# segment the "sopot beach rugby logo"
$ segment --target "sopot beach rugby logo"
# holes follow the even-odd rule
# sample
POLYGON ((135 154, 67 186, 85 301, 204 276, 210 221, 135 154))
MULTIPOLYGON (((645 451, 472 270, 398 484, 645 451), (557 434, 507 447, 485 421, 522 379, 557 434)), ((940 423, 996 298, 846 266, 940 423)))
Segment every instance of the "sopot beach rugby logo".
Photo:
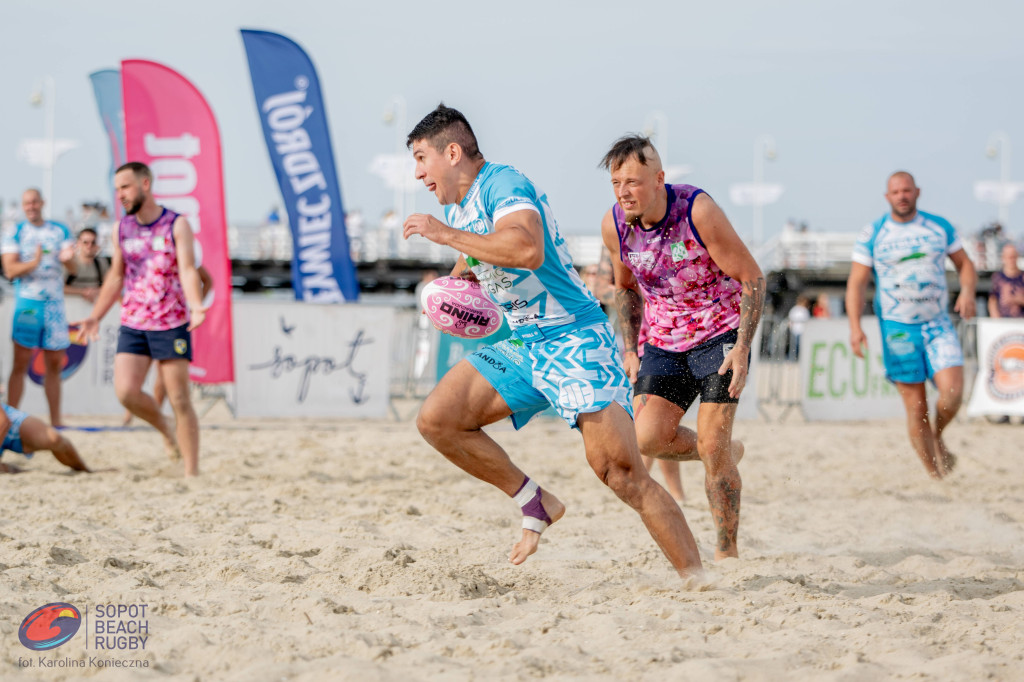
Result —
POLYGON ((73 638, 80 628, 82 623, 81 613, 74 605, 62 602, 54 602, 38 608, 29 613, 23 621, 18 632, 20 642, 27 648, 34 651, 47 651, 60 646, 73 638))
POLYGON ((1024 334, 1015 333, 1002 336, 993 344, 990 355, 991 363, 988 369, 988 391, 996 399, 1007 401, 1017 400, 1024 397, 1024 334))

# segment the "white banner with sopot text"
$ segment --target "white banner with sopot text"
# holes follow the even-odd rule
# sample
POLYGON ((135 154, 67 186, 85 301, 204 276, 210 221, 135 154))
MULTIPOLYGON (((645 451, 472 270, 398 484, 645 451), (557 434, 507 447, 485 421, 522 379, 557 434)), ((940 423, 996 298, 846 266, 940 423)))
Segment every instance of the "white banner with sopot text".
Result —
POLYGON ((977 327, 978 371, 968 407, 968 415, 1024 416, 1024 319, 978 319, 977 327))
POLYGON ((236 414, 240 417, 384 417, 388 408, 395 309, 377 306, 271 302, 236 300, 234 308, 237 403, 236 414))

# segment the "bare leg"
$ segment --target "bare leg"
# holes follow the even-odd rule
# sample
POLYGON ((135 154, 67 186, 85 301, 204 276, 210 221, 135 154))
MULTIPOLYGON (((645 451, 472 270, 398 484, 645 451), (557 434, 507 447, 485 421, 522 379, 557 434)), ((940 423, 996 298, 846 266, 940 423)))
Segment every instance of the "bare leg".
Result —
POLYGON ((153 397, 158 407, 161 408, 167 396, 167 392, 164 383, 163 374, 159 370, 156 374, 153 389, 153 397))
POLYGON ((598 412, 579 415, 578 425, 584 440, 588 462, 601 480, 613 490, 617 496, 640 514, 641 519, 656 542, 680 575, 685 576, 701 573, 702 567, 696 543, 680 509, 665 489, 653 481, 642 464, 632 422, 624 409, 619 404, 613 404, 598 412))
MULTIPOLYGON (((177 441, 184 463, 185 477, 196 476, 199 472, 199 441, 200 437, 198 419, 191 401, 189 375, 189 361, 185 359, 169 359, 158 361, 157 370, 162 378, 170 403, 175 415, 177 441)), ((159 413, 158 403, 154 399, 153 403, 159 413)))
POLYGON ((9 378, 7 398, 7 403, 12 407, 18 408, 24 389, 24 381, 30 364, 33 349, 26 347, 14 342, 13 345, 13 355, 11 372, 9 378))
MULTIPOLYGON (((667 490, 678 503, 685 502, 685 494, 682 485, 678 461, 673 461, 665 459, 659 459, 659 467, 663 476, 667 490)), ((645 394, 634 396, 633 405, 635 423, 639 423, 640 415, 651 396, 645 394)), ((654 461, 653 457, 643 454, 642 459, 645 469, 650 471, 654 461)), ((694 433, 692 450, 696 454, 696 434, 694 433)), ((670 440, 677 437, 675 433, 667 434, 670 440)), ((686 438, 686 433, 678 435, 678 437, 686 438)), ((641 446, 641 453, 645 452, 641 446)))
MULTIPOLYGON (((701 456, 698 446, 698 432, 681 425, 680 422, 685 413, 679 406, 659 396, 644 394, 637 397, 634 402, 637 438, 640 449, 644 456, 677 462, 700 460, 701 456)), ((735 462, 739 462, 744 452, 743 443, 733 440, 730 445, 732 455, 735 462)))
POLYGON ((737 543, 742 483, 734 455, 733 442, 731 438, 733 423, 737 407, 735 403, 702 403, 698 412, 698 447, 706 472, 705 487, 717 533, 716 560, 739 555, 737 543))
POLYGON ((41 450, 49 450, 59 462, 74 470, 86 472, 90 471, 71 442, 51 426, 34 417, 29 416, 22 423, 20 432, 25 451, 31 453, 41 450))
POLYGON ((933 378, 939 394, 936 406, 934 437, 936 449, 936 462, 942 468, 943 476, 948 475, 953 469, 957 459, 946 447, 942 437, 944 430, 954 419, 962 403, 963 391, 964 384, 962 367, 950 367, 936 373, 933 378))
POLYGON ((114 360, 114 386, 119 401, 134 415, 149 423, 162 434, 169 454, 176 451, 177 445, 168 425, 152 397, 142 391, 142 387, 151 362, 151 357, 126 353, 117 353, 114 360))
POLYGON ((910 384, 897 382, 896 386, 904 402, 907 418, 908 433, 912 446, 924 465, 929 475, 936 479, 941 479, 945 470, 937 464, 935 438, 929 420, 928 409, 924 382, 910 384))
MULTIPOLYGON (((483 376, 476 371, 468 361, 463 360, 446 374, 426 399, 417 417, 417 427, 427 442, 454 464, 469 474, 498 488, 511 497, 518 491, 526 476, 510 459, 504 450, 480 428, 512 414, 507 404, 483 376)), ((536 551, 540 534, 523 528, 521 540, 514 546, 509 558, 512 563, 519 564, 536 551)), ((554 523, 564 514, 565 507, 554 495, 542 489, 542 505, 554 523)))
POLYGON ((61 373, 64 367, 66 359, 66 350, 55 351, 43 350, 45 367, 44 382, 44 390, 50 413, 50 423, 54 426, 63 426, 60 409, 62 382, 61 373))

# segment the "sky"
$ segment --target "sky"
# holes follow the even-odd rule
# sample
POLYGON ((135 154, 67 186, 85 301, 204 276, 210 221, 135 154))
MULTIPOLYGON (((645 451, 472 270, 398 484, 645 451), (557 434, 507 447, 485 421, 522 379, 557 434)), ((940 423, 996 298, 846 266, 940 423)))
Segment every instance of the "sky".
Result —
MULTIPOLYGON (((79 141, 55 166, 52 203, 55 218, 84 200, 109 201, 109 155, 87 74, 133 57, 158 61, 180 72, 202 91, 221 125, 228 222, 257 223, 281 200, 262 136, 239 28, 279 31, 304 47, 319 71, 345 209, 360 210, 371 224, 392 205, 393 192, 367 170, 375 155, 395 152, 397 139, 442 100, 467 115, 487 160, 515 165, 546 192, 560 228, 566 234, 598 234, 602 216, 613 201, 608 175, 597 165, 613 141, 624 133, 645 132, 660 111, 667 122, 655 143, 669 142, 666 164, 693 167, 683 181, 702 187, 720 203, 742 236, 751 238, 753 210, 730 202, 729 187, 753 178, 756 141, 764 134, 774 137, 777 158, 764 161, 765 180, 785 186, 780 201, 764 208, 765 237, 778 233, 787 219, 806 222, 812 231, 854 232, 888 210, 883 197, 887 175, 900 168, 913 172, 922 190, 919 208, 948 217, 965 234, 996 218, 998 208, 974 199, 973 182, 1000 177, 1000 160, 985 155, 990 136, 1000 130, 1024 150, 1024 3, 1007 0, 974 2, 875 0, 785 0, 581 2, 523 0, 515 3, 232 0, 127 3, 104 0, 4 0, 0 12, 5 29, 0 52, 0 198, 9 202, 30 186, 43 186, 43 172, 15 158, 20 139, 45 136, 44 109, 30 105, 30 96, 49 75, 56 85, 56 137, 79 141), (384 118, 396 95, 406 101, 406 130, 399 131, 384 118)), ((1024 237, 1024 200, 1010 209, 1009 234, 1024 237)), ((421 189, 413 195, 416 210, 438 212, 434 197, 421 189)), ((1013 177, 1024 178, 1024 162, 1013 177)))

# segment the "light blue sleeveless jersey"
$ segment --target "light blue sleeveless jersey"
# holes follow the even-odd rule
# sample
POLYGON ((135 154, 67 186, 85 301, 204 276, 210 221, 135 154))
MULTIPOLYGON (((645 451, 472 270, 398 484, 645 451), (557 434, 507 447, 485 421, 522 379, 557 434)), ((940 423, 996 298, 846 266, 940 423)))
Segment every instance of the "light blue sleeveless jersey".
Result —
POLYGON ((881 319, 910 324, 928 322, 946 313, 949 301, 945 262, 948 255, 963 249, 954 227, 942 217, 919 211, 914 219, 906 223, 895 222, 888 213, 863 230, 854 248, 853 261, 873 268, 876 280, 875 311, 881 319))
POLYGON ((497 222, 503 217, 520 210, 532 210, 540 214, 544 236, 544 262, 537 270, 503 268, 477 261, 463 254, 487 294, 502 308, 513 331, 533 326, 546 327, 569 324, 580 326, 602 321, 606 319, 596 299, 585 286, 574 268, 570 255, 552 214, 545 194, 540 193, 529 179, 511 166, 485 163, 467 194, 460 203, 445 206, 445 213, 448 224, 457 229, 483 235, 493 233, 497 222))

